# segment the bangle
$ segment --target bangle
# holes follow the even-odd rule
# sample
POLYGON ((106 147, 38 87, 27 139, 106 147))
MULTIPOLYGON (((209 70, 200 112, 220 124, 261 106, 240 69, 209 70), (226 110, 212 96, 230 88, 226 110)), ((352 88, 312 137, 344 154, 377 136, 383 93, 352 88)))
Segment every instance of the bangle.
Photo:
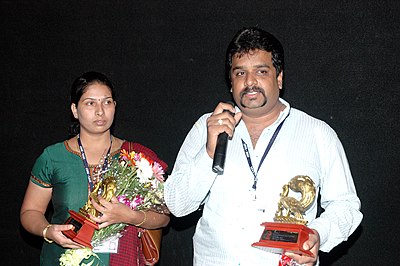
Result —
POLYGON ((138 224, 133 224, 137 227, 138 227, 145 223, 147 219, 147 213, 145 211, 141 210, 139 211, 142 212, 144 214, 144 218, 143 218, 142 222, 141 222, 138 224))
POLYGON ((52 243, 53 241, 54 240, 49 240, 46 236, 46 235, 48 228, 49 228, 53 225, 52 224, 48 224, 44 229, 42 234, 45 241, 49 243, 52 243))

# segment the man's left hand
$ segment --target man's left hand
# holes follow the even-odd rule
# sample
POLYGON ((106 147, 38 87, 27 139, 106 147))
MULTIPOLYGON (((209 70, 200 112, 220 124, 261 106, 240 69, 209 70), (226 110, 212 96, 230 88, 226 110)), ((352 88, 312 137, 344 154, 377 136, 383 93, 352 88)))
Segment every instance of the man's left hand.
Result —
POLYGON ((317 261, 320 244, 320 240, 319 233, 315 230, 313 230, 314 234, 309 234, 309 238, 308 240, 304 242, 303 248, 312 252, 314 256, 314 257, 305 256, 287 252, 285 255, 295 260, 298 264, 307 266, 311 266, 315 265, 317 261))

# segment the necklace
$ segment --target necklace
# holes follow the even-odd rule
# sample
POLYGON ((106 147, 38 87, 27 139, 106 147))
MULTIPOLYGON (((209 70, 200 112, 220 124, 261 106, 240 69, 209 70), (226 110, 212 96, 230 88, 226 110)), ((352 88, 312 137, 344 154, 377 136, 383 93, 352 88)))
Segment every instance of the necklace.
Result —
POLYGON ((99 163, 93 171, 93 178, 92 177, 87 159, 83 146, 80 139, 80 135, 78 133, 77 137, 77 141, 79 149, 81 153, 81 157, 84 165, 85 170, 88 180, 89 188, 88 186, 89 192, 93 190, 94 186, 94 183, 98 182, 100 178, 101 175, 106 171, 108 164, 108 159, 110 154, 112 143, 112 135, 110 138, 110 145, 107 152, 105 156, 102 156, 99 163), (100 166, 102 162, 103 162, 102 166, 100 166), (99 171, 94 171, 97 169, 99 171), (98 173, 95 175, 94 173, 98 173))

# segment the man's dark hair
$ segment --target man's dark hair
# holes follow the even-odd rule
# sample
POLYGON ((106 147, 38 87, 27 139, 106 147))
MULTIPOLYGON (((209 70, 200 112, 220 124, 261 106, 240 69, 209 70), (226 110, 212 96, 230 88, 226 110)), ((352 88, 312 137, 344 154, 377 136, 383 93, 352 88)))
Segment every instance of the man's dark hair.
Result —
POLYGON ((225 68, 226 76, 226 80, 229 85, 230 83, 230 72, 232 64, 232 60, 233 56, 237 55, 241 56, 255 50, 263 50, 267 52, 271 52, 273 66, 275 67, 277 76, 283 71, 284 67, 284 52, 283 47, 279 41, 271 34, 263 30, 256 27, 249 27, 247 28, 243 28, 238 31, 228 46, 226 54, 225 68))

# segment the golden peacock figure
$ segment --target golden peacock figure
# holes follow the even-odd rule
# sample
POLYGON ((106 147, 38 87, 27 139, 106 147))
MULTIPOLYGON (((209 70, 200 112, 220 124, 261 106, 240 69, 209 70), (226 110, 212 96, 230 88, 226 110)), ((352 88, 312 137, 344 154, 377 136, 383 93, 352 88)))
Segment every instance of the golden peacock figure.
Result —
POLYGON ((94 215, 92 216, 98 217, 100 213, 96 210, 91 202, 91 199, 95 200, 98 204, 100 204, 97 197, 100 195, 105 200, 110 202, 112 197, 113 197, 117 187, 116 186, 115 178, 112 176, 110 176, 97 183, 94 188, 91 192, 89 196, 89 198, 86 203, 81 209, 80 207, 80 213, 84 214, 86 216, 89 214, 94 215))
POLYGON ((306 225, 307 223, 303 216, 305 212, 311 205, 315 199, 316 195, 316 190, 315 185, 313 181, 309 176, 301 175, 297 175, 291 179, 288 183, 283 186, 283 190, 280 194, 280 199, 278 203, 278 209, 275 215, 274 222, 290 223, 301 224, 306 225), (297 199, 288 195, 290 190, 301 193, 301 199, 297 199))

